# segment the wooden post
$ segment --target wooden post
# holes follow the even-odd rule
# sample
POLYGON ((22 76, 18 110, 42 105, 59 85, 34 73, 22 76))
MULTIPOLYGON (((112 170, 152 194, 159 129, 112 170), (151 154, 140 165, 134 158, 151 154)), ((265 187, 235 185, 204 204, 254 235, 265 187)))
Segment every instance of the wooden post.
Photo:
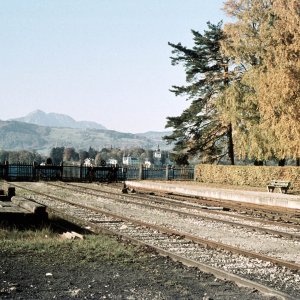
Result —
POLYGON ((15 187, 8 187, 8 191, 7 194, 9 199, 11 200, 11 198, 15 196, 15 187))

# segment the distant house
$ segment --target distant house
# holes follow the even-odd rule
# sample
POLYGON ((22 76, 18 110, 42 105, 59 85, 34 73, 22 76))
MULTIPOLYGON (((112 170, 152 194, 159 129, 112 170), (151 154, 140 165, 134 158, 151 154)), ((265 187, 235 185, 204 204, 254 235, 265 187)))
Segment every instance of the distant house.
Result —
POLYGON ((159 144, 157 148, 154 152, 154 157, 157 159, 161 159, 162 155, 161 150, 159 148, 159 144))
POLYGON ((151 168, 152 163, 148 160, 145 160, 144 165, 146 168, 151 168))
POLYGON ((112 158, 108 159, 108 161, 106 163, 111 166, 115 166, 118 165, 118 160, 117 159, 113 159, 112 158))
POLYGON ((94 165, 95 165, 95 160, 90 158, 86 158, 83 163, 84 166, 90 167, 94 165))
POLYGON ((123 156, 123 165, 132 166, 138 166, 140 164, 140 160, 137 158, 133 157, 129 155, 130 156, 123 156))

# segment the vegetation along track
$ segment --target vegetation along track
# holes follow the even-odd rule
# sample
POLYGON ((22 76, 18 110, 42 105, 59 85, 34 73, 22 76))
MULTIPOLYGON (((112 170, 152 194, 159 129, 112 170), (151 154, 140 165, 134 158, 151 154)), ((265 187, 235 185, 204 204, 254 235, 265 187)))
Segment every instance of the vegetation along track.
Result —
MULTIPOLYGON (((214 273, 218 277, 229 279, 247 286, 253 286, 262 292, 275 294, 274 290, 279 291, 276 296, 300 298, 299 256, 300 242, 286 237, 281 237, 254 230, 254 226, 249 227, 241 223, 241 219, 234 226, 234 222, 203 217, 195 207, 185 208, 178 206, 177 210, 162 208, 161 204, 154 206, 156 200, 149 205, 149 195, 142 200, 134 195, 121 194, 121 189, 113 196, 113 192, 103 186, 104 192, 99 190, 86 192, 82 187, 74 187, 62 183, 55 186, 43 183, 31 183, 30 187, 24 195, 46 205, 50 208, 73 219, 91 227, 96 231, 105 230, 120 234, 126 237, 157 248, 161 253, 166 254, 187 264, 196 265, 203 270, 214 273), (133 203, 128 197, 140 202, 133 203), (248 249, 250 244, 254 244, 253 249, 248 249), (193 212, 186 212, 189 208, 193 212), (215 235, 208 235, 208 233, 215 233, 215 235), (252 281, 257 282, 256 286, 252 281)), ((29 184, 19 183, 15 186, 24 188, 29 184)), ((294 232, 288 235, 298 238, 294 232)))

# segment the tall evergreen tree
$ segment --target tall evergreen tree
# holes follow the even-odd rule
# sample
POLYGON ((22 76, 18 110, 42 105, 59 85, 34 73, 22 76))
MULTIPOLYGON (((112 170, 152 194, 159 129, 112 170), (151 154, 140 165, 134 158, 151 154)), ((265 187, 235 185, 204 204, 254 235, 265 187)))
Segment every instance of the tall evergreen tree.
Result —
POLYGON ((175 142, 174 150, 180 153, 187 153, 193 155, 199 155, 203 162, 212 162, 228 155, 231 164, 234 164, 234 151, 232 135, 232 124, 220 119, 220 113, 217 108, 218 97, 227 86, 229 82, 228 63, 228 58, 221 53, 220 48, 220 41, 223 39, 222 22, 215 25, 208 23, 208 29, 202 34, 196 31, 192 30, 194 45, 191 49, 184 46, 180 43, 176 44, 168 43, 173 48, 171 60, 172 65, 182 64, 184 66, 186 75, 186 86, 173 86, 171 90, 176 96, 184 96, 192 102, 189 107, 183 111, 180 116, 172 117, 167 117, 167 128, 173 128, 172 134, 163 138, 169 142, 175 142))

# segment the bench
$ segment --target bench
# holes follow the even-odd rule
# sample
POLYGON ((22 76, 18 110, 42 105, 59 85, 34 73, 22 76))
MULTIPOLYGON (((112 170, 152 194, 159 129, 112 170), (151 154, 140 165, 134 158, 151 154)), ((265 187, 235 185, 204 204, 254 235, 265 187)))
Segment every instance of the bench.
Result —
POLYGON ((287 193, 287 192, 291 185, 291 182, 287 181, 276 180, 272 180, 267 186, 268 190, 268 192, 274 192, 275 188, 280 188, 281 193, 287 193))

